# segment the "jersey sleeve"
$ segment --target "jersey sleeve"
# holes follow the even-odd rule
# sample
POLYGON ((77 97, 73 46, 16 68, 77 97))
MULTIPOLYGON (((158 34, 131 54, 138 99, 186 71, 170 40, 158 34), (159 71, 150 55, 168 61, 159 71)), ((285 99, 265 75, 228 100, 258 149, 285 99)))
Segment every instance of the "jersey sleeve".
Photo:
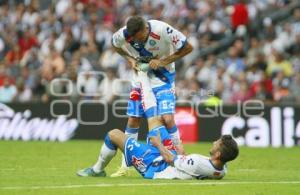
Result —
POLYGON ((178 30, 174 28, 168 24, 167 23, 163 23, 162 28, 162 34, 166 42, 173 45, 176 50, 180 50, 181 49, 186 45, 187 41, 187 39, 185 35, 178 30))
POLYGON ((126 42, 123 32, 123 31, 125 27, 123 27, 113 34, 111 42, 114 47, 121 48, 126 42))

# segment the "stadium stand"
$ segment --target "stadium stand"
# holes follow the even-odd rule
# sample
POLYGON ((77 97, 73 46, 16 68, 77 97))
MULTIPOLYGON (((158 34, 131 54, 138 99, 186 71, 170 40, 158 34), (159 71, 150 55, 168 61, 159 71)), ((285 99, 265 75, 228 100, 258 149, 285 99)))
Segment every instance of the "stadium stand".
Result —
POLYGON ((267 103, 300 103, 300 2, 296 0, 251 0, 247 1, 229 0, 216 1, 212 0, 149 0, 141 1, 119 0, 105 0, 101 1, 93 0, 0 0, 0 103, 38 101, 47 102, 54 98, 52 90, 61 93, 68 91, 73 92, 68 96, 59 98, 70 98, 74 101, 81 99, 100 99, 112 103, 117 97, 111 89, 114 84, 128 79, 132 73, 131 69, 119 55, 115 53, 111 47, 110 41, 113 32, 124 24, 127 18, 132 15, 138 14, 148 19, 155 19, 162 20, 176 27, 185 33, 194 47, 194 51, 181 61, 177 62, 177 99, 182 100, 188 100, 210 104, 214 104, 222 102, 228 104, 254 99, 262 100, 267 103), (50 83, 56 78, 67 78, 68 81, 62 79, 51 89, 50 83), (90 71, 107 73, 105 77, 101 74, 96 76, 90 71))

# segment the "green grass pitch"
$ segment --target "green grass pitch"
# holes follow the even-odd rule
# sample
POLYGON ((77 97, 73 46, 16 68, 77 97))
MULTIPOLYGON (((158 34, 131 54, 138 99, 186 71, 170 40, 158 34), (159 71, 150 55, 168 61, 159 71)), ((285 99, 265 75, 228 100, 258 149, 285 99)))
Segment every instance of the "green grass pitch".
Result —
MULTIPOLYGON (((124 195, 129 194, 136 194, 140 195, 149 194, 159 195, 160 194, 177 195, 208 194, 290 194, 292 195, 300 193, 300 149, 296 147, 287 149, 283 148, 274 149, 270 148, 251 148, 241 147, 240 151, 240 155, 237 160, 229 164, 227 176, 222 180, 215 181, 211 180, 192 180, 188 181, 178 180, 145 180, 132 169, 130 177, 116 178, 81 178, 75 175, 77 170, 91 166, 96 161, 100 147, 102 142, 92 141, 71 141, 63 143, 41 142, 0 141, 0 194, 66 194, 103 194, 107 195, 118 194, 124 195)), ((184 145, 187 153, 196 153, 207 154, 211 144, 206 143, 184 145)), ((107 173, 110 174, 116 170, 120 163, 120 151, 117 156, 107 168, 107 173)))

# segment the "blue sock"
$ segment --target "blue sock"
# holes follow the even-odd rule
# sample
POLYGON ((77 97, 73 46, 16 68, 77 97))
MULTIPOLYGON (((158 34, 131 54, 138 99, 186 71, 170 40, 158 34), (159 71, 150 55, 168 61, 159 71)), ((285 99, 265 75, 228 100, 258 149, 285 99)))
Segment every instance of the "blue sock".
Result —
POLYGON ((158 133, 160 133, 161 140, 163 141, 165 139, 171 139, 171 137, 168 133, 168 131, 167 131, 165 126, 161 125, 162 126, 159 126, 155 128, 150 130, 147 136, 147 143, 149 143, 149 138, 153 136, 157 136, 158 133))
POLYGON ((106 136, 104 140, 105 145, 110 149, 113 150, 117 150, 117 146, 114 144, 112 142, 108 134, 106 134, 106 136))

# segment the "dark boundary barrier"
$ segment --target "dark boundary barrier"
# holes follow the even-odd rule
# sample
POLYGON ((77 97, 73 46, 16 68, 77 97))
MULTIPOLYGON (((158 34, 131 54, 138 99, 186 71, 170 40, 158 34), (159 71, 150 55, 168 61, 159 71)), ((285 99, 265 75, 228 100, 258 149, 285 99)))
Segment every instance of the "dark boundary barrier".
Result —
MULTIPOLYGON (((112 105, 97 103, 70 104, 65 101, 60 101, 53 104, 38 104, 34 103, 28 104, 4 104, 0 103, 0 139, 38 140, 65 141, 69 139, 103 139, 106 133, 110 130, 115 128, 124 129, 126 125, 127 119, 124 111, 117 113, 125 117, 114 117, 112 105), (59 139, 59 131, 62 135, 64 139, 59 139), (65 123, 72 123, 72 125, 65 123), (60 115, 66 115, 66 117, 60 115)), ((146 121, 143 121, 140 133, 140 138, 145 139, 147 131, 146 121)))
MULTIPOLYGON (((211 142, 217 139, 222 134, 232 134, 240 144, 253 147, 277 147, 284 146, 289 147, 300 144, 299 140, 300 134, 300 106, 264 106, 264 108, 250 107, 235 105, 236 106, 210 107, 206 107, 200 106, 196 109, 186 106, 177 106, 176 122, 180 128, 183 138, 186 142, 207 141, 211 142)), ((13 140, 37 140, 66 141, 70 139, 103 139, 107 131, 115 128, 124 129, 126 125, 127 119, 125 113, 126 104, 119 105, 117 109, 111 105, 97 103, 71 104, 64 101, 59 101, 54 104, 0 104, 0 139, 13 140), (68 115, 66 117, 60 115, 68 115)), ((139 139, 145 139, 147 134, 147 125, 144 119, 139 132, 139 139)))
MULTIPOLYGON (((238 108, 238 106, 224 106, 218 110, 218 116, 210 118, 208 117, 199 117, 199 135, 200 133, 199 141, 212 141, 217 139, 221 134, 232 134, 239 143, 241 145, 256 147, 266 147, 270 146, 275 147, 280 147, 282 146, 291 147, 295 145, 299 145, 300 129, 300 106, 278 106, 274 105, 272 106, 266 106, 261 111, 260 109, 254 110, 249 109, 246 111, 245 107, 238 108)), ((202 116, 212 112, 213 108, 198 107, 198 111, 202 116)))

